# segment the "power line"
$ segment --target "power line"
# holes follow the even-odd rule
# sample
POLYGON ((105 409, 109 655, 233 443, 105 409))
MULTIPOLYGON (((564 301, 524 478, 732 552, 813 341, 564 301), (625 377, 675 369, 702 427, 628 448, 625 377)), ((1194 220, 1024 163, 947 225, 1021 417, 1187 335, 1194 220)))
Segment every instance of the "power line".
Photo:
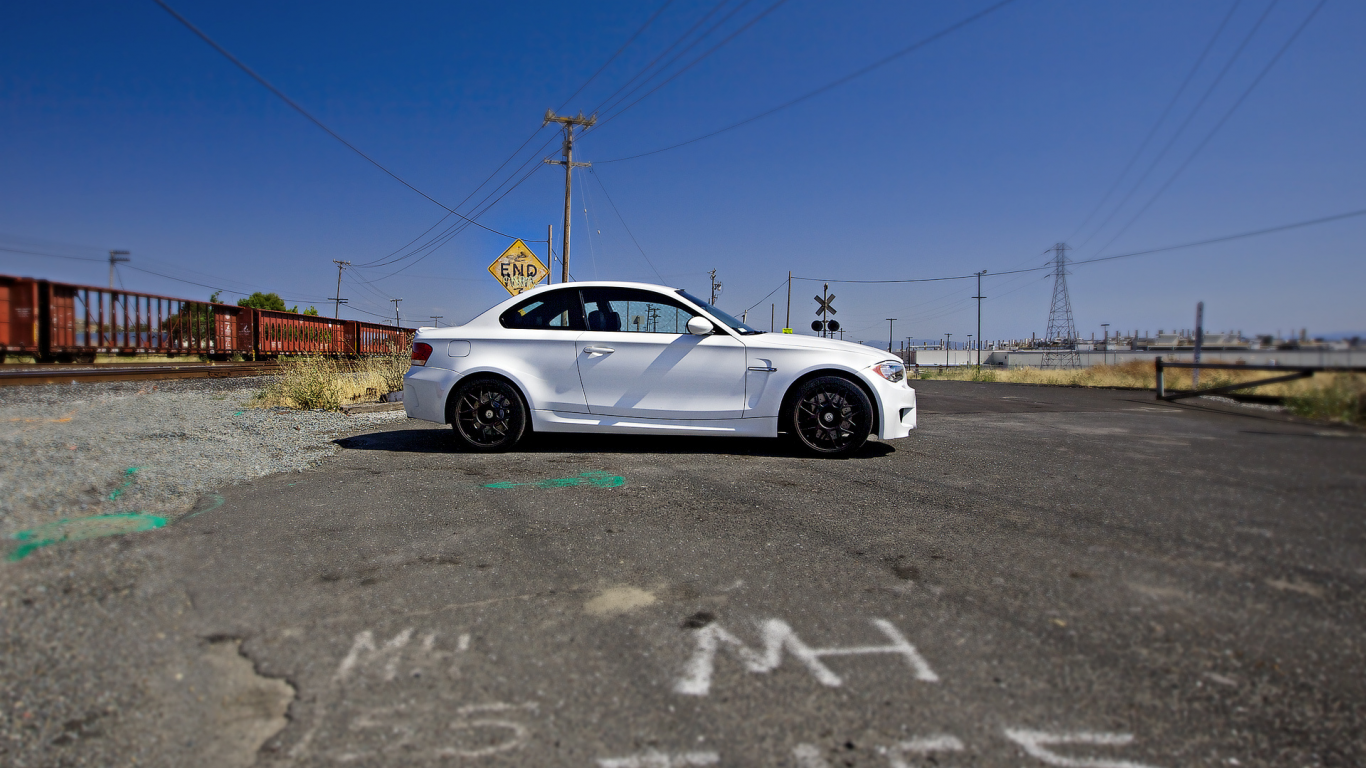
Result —
MULTIPOLYGON (((1114 255, 1081 260, 1068 261, 1071 266, 1101 262, 1146 255, 1226 242, 1323 224, 1366 215, 1366 208, 1353 211, 1282 225, 1207 239, 1114 255)), ((848 280, 792 276, 791 279, 818 282, 864 284, 894 284, 932 282, 973 279, 975 274, 954 276, 892 280, 848 280)), ((1038 267, 994 272, 988 272, 987 277, 1035 272, 1054 269, 1052 265, 1038 267)))
POLYGON ((689 37, 699 27, 730 0, 718 0, 720 1, 705 14, 691 27, 628 80, 593 109, 591 113, 597 113, 609 102, 643 75, 653 69, 655 65, 671 51, 689 37))
POLYGON ((108 258, 94 258, 73 256, 44 252, 6 247, 0 247, 0 251, 57 258, 98 262, 105 262, 108 258))
POLYGON ((727 132, 794 106, 879 68, 892 61, 915 51, 981 19, 1010 4, 1016 0, 1002 0, 988 8, 964 19, 909 46, 882 58, 862 68, 770 109, 725 127, 686 141, 655 150, 626 157, 594 162, 603 163, 621 162, 673 150, 727 132))
MULTIPOLYGON (((463 231, 468 225, 459 223, 452 227, 455 231, 447 230, 450 234, 446 235, 424 255, 388 274, 378 278, 374 278, 375 282, 394 276, 419 263, 435 252, 435 250, 463 231)), ((475 213, 476 217, 481 216, 537 172, 542 166, 538 164, 529 171, 515 183, 509 187, 497 198, 490 202, 482 209, 475 213)))
POLYGON ((1095 230, 1083 240, 1079 247, 1083 248, 1101 232, 1124 207, 1166 156, 1186 130, 1228 73, 1279 1, 1271 1, 1227 61, 1215 78, 1177 129, 1129 190, 1095 230))
POLYGON ((632 233, 619 210, 610 196, 599 176, 594 169, 591 175, 598 183, 610 205, 616 214, 619 220, 646 262, 659 278, 661 282, 666 282, 664 276, 660 273, 632 233))
POLYGON ((750 311, 766 300, 779 290, 780 290, 787 285, 787 281, 785 280, 778 285, 778 286, 756 302, 745 309, 742 313, 750 311))
POLYGON ((1183 244, 1163 247, 1121 254, 1074 261, 1071 264, 1083 264, 1101 262, 1186 248, 1213 244, 1280 232, 1300 228, 1366 215, 1366 208, 1356 211, 1300 222, 1183 244))
POLYGON ((671 4, 674 0, 666 0, 663 4, 640 26, 612 56, 560 105, 556 111, 561 111, 580 93, 590 84, 646 30, 671 4))
POLYGON ((1296 40, 1328 0, 1320 0, 1310 13, 1238 98, 1175 171, 1134 215, 1099 251, 1102 252, 1127 231, 1156 201, 1176 180, 1226 123, 1296 40))
MULTIPOLYGON (((742 33, 784 4, 788 0, 778 0, 773 4, 769 6, 711 48, 678 70, 634 101, 599 122, 598 129, 636 105, 714 53, 742 33)), ((709 35, 711 31, 727 20, 743 7, 745 2, 711 29, 705 34, 709 35)), ((1013 0, 1004 0, 1008 2, 1013 0)))
MULTIPOLYGON (((143 268, 125 264, 126 268, 178 282, 189 284, 237 295, 246 296, 252 295, 246 292, 229 289, 214 285, 179 278, 143 268)), ((322 301, 318 299, 295 297, 281 297, 293 301, 316 304, 322 301)))
POLYGON ((1240 7, 1242 0, 1234 0, 1232 5, 1169 102, 1110 187, 1068 240, 1075 239, 1091 220, 1105 205, 1152 140, 1193 79, 1236 11, 1240 7))
POLYGON ((174 18, 248 75, 283 101, 289 106, 339 142, 394 179, 431 202, 481 228, 510 239, 516 239, 514 236, 489 227, 459 213, 419 189, 359 149, 318 119, 231 53, 171 7, 163 0, 152 0, 174 18))

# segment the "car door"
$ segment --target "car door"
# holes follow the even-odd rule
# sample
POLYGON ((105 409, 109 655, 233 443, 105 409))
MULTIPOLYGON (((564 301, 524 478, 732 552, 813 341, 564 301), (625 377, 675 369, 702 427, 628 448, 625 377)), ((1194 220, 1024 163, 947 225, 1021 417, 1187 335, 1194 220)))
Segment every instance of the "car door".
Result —
POLYGON ((576 289, 567 288, 537 294, 503 312, 498 319, 504 330, 495 342, 475 342, 481 347, 491 344, 489 361, 515 375, 523 386, 531 409, 589 413, 578 372, 576 338, 585 328, 579 294, 576 289))
POLYGON ((700 337, 686 332, 687 321, 697 314, 674 297, 637 288, 582 288, 587 329, 578 339, 578 367, 590 413, 601 415, 646 418, 710 420, 741 418, 744 408, 746 360, 744 343, 723 331, 700 337))

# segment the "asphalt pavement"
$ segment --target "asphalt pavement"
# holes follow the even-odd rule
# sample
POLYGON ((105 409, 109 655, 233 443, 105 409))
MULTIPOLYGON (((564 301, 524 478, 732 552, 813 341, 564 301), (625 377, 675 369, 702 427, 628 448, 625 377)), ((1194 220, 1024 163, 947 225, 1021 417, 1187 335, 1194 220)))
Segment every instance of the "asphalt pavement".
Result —
POLYGON ((315 470, 270 476, 204 496, 195 512, 160 530, 50 546, 18 562, 1 563, 0 762, 12 765, 694 766, 1200 766, 1356 766, 1366 764, 1366 440, 1358 431, 1291 422, 1262 410, 1156 402, 1149 393, 919 381, 920 427, 906 440, 872 443, 848 461, 808 458, 775 441, 544 435, 510 455, 457 453, 447 428, 407 420, 339 440, 342 450, 315 470))

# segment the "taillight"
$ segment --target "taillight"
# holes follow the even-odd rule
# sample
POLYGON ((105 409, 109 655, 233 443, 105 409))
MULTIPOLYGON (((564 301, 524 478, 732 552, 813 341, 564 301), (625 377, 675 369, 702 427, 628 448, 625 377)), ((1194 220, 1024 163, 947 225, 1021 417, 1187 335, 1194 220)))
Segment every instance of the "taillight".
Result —
POLYGON ((417 366, 425 366, 433 351, 432 346, 426 343, 418 342, 413 345, 411 356, 411 364, 417 366))

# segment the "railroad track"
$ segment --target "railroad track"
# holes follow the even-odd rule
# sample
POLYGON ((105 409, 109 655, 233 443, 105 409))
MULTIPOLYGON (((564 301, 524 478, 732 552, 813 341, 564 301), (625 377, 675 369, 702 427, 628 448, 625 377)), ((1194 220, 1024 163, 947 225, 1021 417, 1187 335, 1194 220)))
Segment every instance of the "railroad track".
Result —
POLYGON ((56 384, 64 384, 78 381, 94 383, 99 382, 201 378, 220 378, 257 376, 275 373, 278 369, 276 362, 244 362, 240 363, 159 363, 86 365, 61 364, 10 366, 0 367, 0 386, 56 384))

